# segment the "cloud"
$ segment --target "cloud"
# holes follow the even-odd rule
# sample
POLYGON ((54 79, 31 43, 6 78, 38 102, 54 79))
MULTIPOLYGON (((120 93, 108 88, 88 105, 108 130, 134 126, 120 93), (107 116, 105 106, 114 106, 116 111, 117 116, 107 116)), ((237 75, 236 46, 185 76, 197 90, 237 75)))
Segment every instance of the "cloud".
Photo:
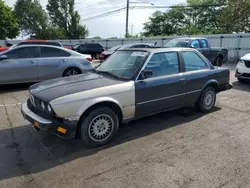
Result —
MULTIPOLYGON (((82 21, 82 24, 85 24, 89 30, 90 37, 99 36, 103 38, 112 37, 124 37, 125 33, 125 24, 126 14, 124 10, 120 12, 106 17, 101 18, 82 21)), ((126 0, 75 0, 76 4, 76 8, 83 19, 104 13, 114 10, 118 8, 125 7, 126 3, 126 0)), ((133 25, 133 34, 137 34, 143 31, 143 24, 147 21, 149 16, 156 10, 154 9, 131 9, 129 16, 129 32, 131 29, 131 25, 133 25)), ((172 5, 186 2, 186 0, 142 0, 152 3, 156 5, 172 5)), ((5 0, 6 4, 12 7, 17 0, 5 0)), ((41 6, 45 7, 47 3, 47 0, 40 0, 41 6)), ((139 0, 130 0, 134 2, 139 0)), ((152 6, 145 4, 141 4, 147 6, 152 6)), ((164 11, 163 9, 160 10, 164 11)))

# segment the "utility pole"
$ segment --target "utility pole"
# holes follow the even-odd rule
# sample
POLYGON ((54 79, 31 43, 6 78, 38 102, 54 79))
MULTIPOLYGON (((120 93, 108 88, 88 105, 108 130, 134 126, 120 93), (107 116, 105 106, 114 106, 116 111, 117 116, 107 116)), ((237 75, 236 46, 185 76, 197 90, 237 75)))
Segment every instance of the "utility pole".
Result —
POLYGON ((129 0, 127 0, 126 13, 126 27, 125 36, 127 39, 129 32, 128 26, 129 16, 129 0))

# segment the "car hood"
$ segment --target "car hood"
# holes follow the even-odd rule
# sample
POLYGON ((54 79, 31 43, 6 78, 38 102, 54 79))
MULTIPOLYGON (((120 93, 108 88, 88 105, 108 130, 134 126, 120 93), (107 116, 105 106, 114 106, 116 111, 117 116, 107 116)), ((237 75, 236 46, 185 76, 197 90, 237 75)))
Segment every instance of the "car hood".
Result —
POLYGON ((107 86, 119 84, 125 81, 121 81, 111 77, 100 75, 92 72, 90 73, 83 74, 81 75, 54 79, 46 81, 41 82, 30 87, 30 94, 34 96, 47 102, 49 102, 60 97, 83 91, 88 90, 99 88, 107 86))
POLYGON ((242 60, 246 60, 249 61, 250 59, 250 53, 246 54, 245 56, 241 57, 242 60))

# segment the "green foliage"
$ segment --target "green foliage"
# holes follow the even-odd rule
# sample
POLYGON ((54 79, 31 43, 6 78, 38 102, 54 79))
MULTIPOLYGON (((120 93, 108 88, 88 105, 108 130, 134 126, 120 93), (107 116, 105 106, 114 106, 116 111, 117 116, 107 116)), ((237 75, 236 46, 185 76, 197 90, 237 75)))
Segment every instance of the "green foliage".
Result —
POLYGON ((35 35, 35 37, 36 39, 51 40, 63 39, 67 39, 65 32, 63 29, 51 27, 48 27, 48 28, 40 30, 37 31, 35 35))
POLYGON ((220 26, 219 20, 219 16, 225 3, 225 0, 187 0, 187 4, 191 6, 189 7, 185 6, 181 4, 178 5, 166 12, 162 12, 158 11, 156 12, 150 17, 148 22, 144 23, 144 31, 145 29, 144 35, 147 36, 175 35, 181 35, 204 34, 210 34, 223 33, 224 31, 220 26), (220 5, 222 6, 208 6, 210 5, 220 5))
POLYGON ((220 22, 222 27, 225 31, 229 33, 234 32, 250 32, 250 11, 249 13, 250 7, 250 0, 228 0, 228 2, 227 6, 222 9, 222 12, 220 16, 220 22))
POLYGON ((69 39, 75 39, 84 38, 88 35, 88 31, 86 27, 81 25, 80 22, 80 16, 78 12, 74 10, 75 1, 73 0, 48 0, 47 10, 52 24, 55 27, 62 28, 65 30, 66 34, 69 39))
POLYGON ((45 29, 47 27, 48 23, 48 19, 47 14, 40 4, 38 0, 17 0, 16 5, 15 3, 14 10, 15 14, 18 19, 19 25, 21 30, 26 34, 33 34, 45 29))
POLYGON ((19 33, 19 29, 17 21, 14 15, 12 9, 7 6, 6 6, 2 0, 0 0, 0 39, 3 39, 1 40, 8 38, 15 38, 19 33))

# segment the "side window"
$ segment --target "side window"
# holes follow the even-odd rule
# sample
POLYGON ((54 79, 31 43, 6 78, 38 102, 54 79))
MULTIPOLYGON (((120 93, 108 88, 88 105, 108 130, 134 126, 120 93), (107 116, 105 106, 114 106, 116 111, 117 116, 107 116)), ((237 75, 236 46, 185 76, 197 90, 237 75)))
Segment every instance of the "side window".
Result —
POLYGON ((182 52, 183 57, 186 70, 186 72, 199 70, 208 69, 210 68, 208 66, 203 59, 194 52, 182 52))
POLYGON ((208 48, 208 45, 206 40, 202 39, 200 40, 201 48, 208 48))
POLYGON ((200 45, 198 40, 193 40, 191 43, 191 47, 196 48, 200 48, 200 45))
POLYGON ((153 74, 153 77, 155 77, 169 75, 175 74, 179 73, 179 63, 178 56, 177 52, 166 52, 162 53, 158 53, 153 55, 147 65, 145 69, 148 70, 152 70, 153 74))
POLYGON ((70 56, 70 53, 67 52, 60 49, 47 47, 41 47, 41 57, 66 57, 70 56))
POLYGON ((21 48, 15 49, 9 52, 5 53, 5 54, 8 58, 9 59, 14 59, 29 58, 35 58, 36 56, 36 47, 23 47, 25 48, 21 48))

